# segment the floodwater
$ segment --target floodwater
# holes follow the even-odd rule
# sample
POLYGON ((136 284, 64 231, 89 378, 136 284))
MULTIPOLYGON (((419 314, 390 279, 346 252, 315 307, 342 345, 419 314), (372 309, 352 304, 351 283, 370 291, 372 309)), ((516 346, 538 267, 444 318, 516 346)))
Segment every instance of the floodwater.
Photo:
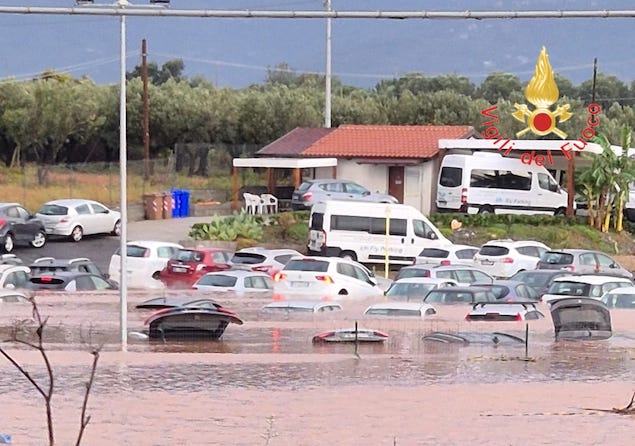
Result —
MULTIPOLYGON (((635 390, 635 311, 615 310, 612 314, 614 335, 610 340, 587 342, 555 342, 548 309, 541 307, 547 318, 530 322, 527 352, 524 345, 456 345, 425 342, 421 337, 433 331, 505 332, 525 338, 525 322, 465 322, 466 307, 439 307, 439 314, 424 320, 363 317, 363 311, 370 302, 342 302, 345 311, 322 314, 264 314, 260 309, 271 298, 222 295, 213 297, 240 315, 245 325, 230 324, 221 341, 157 342, 130 338, 126 353, 119 348, 119 298, 117 292, 108 294, 37 296, 40 313, 49 319, 44 335, 56 379, 52 410, 57 445, 74 445, 80 425, 80 410, 92 360, 88 345, 102 346, 94 387, 87 402, 90 419, 82 445, 527 445, 632 444, 635 415, 620 415, 600 410, 626 406, 635 390), (382 344, 312 344, 313 335, 329 329, 353 327, 355 323, 389 333, 390 338, 382 344)), ((48 443, 43 399, 6 359, 0 357, 0 433, 12 434, 14 445, 43 445, 48 443)), ((31 322, 30 304, 0 304, 0 339, 7 339, 13 327, 31 322)), ((3 343, 3 347, 38 380, 46 384, 45 369, 40 354, 16 343, 3 343)), ((135 305, 155 295, 129 292, 128 330, 139 331, 151 310, 136 310, 135 305)))

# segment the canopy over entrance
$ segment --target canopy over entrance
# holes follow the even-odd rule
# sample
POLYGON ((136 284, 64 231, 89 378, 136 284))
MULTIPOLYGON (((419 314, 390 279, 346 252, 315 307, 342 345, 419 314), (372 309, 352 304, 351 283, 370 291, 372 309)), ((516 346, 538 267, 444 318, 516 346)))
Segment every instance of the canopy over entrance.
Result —
POLYGON ((336 178, 337 158, 291 158, 273 157, 263 158, 233 158, 233 180, 232 209, 235 210, 239 209, 238 203, 239 199, 238 194, 239 189, 238 180, 238 168, 267 168, 267 186, 268 192, 273 194, 275 192, 277 176, 276 169, 293 169, 293 179, 294 187, 298 188, 302 180, 301 173, 301 169, 307 168, 332 167, 332 178, 336 178))

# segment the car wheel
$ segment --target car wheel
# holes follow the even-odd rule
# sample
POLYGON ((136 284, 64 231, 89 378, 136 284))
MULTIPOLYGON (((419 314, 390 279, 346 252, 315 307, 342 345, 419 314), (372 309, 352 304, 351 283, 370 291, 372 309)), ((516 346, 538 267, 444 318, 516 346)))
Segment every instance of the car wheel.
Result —
POLYGON ((78 242, 82 240, 83 236, 83 229, 79 226, 75 226, 72 231, 70 236, 73 241, 78 242))
POLYGON ((46 241, 46 235, 44 231, 38 231, 38 232, 34 238, 30 243, 32 247, 37 248, 41 248, 45 245, 46 241))
POLYGON ((480 206, 478 213, 481 214, 490 214, 494 213, 494 211, 492 207, 488 205, 486 205, 481 207, 480 206))
POLYGON ((555 216, 563 216, 567 213, 566 212, 565 208, 558 208, 554 213, 555 216))
POLYGON ((5 236, 5 240, 4 243, 2 247, 3 249, 6 253, 10 253, 13 251, 14 247, 14 241, 13 236, 10 232, 5 236))
POLYGON ((346 289, 343 289, 339 291, 338 294, 339 295, 348 295, 348 293, 346 289))
POLYGON ((156 280, 160 280, 160 273, 161 275, 160 271, 155 271, 152 275, 151 277, 156 280))
POLYGON ((120 236, 121 234, 121 221, 119 220, 118 219, 114 226, 113 231, 110 233, 115 236, 120 236))
POLYGON ((342 251, 340 254, 340 258, 348 260, 357 261, 357 258, 354 252, 352 251, 342 251))

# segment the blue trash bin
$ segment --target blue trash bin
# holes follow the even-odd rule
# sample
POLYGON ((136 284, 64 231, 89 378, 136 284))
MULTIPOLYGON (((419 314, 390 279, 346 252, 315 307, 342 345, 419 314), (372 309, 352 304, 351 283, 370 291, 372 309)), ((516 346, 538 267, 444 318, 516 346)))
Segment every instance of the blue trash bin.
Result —
POLYGON ((190 208, 189 204, 190 200, 190 191, 188 190, 181 190, 181 209, 180 216, 183 217, 188 217, 190 214, 190 208))
POLYGON ((173 218, 177 218, 181 216, 180 214, 181 210, 181 197, 182 199, 181 191, 177 189, 173 189, 171 190, 172 194, 173 202, 172 216, 173 218))

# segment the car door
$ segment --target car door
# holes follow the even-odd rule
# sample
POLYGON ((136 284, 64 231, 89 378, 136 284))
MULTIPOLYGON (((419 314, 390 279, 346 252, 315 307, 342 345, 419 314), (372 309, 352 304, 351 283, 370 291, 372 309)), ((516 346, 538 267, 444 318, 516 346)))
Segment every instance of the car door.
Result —
POLYGON ((614 259, 604 254, 600 253, 596 253, 597 264, 599 265, 599 271, 602 273, 611 274, 609 275, 619 274, 621 269, 614 259))
POLYGON ((592 252, 587 252, 589 253, 584 253, 580 254, 579 259, 580 266, 579 267, 579 273, 589 273, 591 274, 599 272, 599 268, 598 261, 596 257, 596 254, 592 252))
POLYGON ((327 183, 320 185, 320 188, 324 190, 326 195, 329 199, 342 200, 350 199, 345 192, 344 188, 342 183, 338 182, 333 182, 331 183, 327 183))
POLYGON ((109 210, 104 206, 100 204, 96 203, 90 203, 92 214, 92 218, 94 219, 96 228, 94 233, 107 233, 111 232, 114 228, 114 222, 111 215, 109 210))
MULTIPOLYGON (((73 207, 76 214, 75 220, 77 221, 72 225, 77 227, 78 223, 83 229, 83 233, 86 235, 98 233, 96 226, 95 216, 93 212, 91 207, 89 207, 88 203, 83 203, 73 207)), ((69 209, 69 215, 71 212, 69 209)))
POLYGON ((344 183, 344 191, 346 195, 347 199, 354 200, 359 200, 370 195, 369 191, 363 187, 355 183, 349 182, 344 183))
POLYGON ((16 241, 23 242, 27 240, 33 240, 27 238, 28 230, 26 219, 22 216, 20 214, 17 206, 10 205, 5 208, 1 217, 2 219, 6 220, 12 231, 14 235, 14 238, 16 241))

